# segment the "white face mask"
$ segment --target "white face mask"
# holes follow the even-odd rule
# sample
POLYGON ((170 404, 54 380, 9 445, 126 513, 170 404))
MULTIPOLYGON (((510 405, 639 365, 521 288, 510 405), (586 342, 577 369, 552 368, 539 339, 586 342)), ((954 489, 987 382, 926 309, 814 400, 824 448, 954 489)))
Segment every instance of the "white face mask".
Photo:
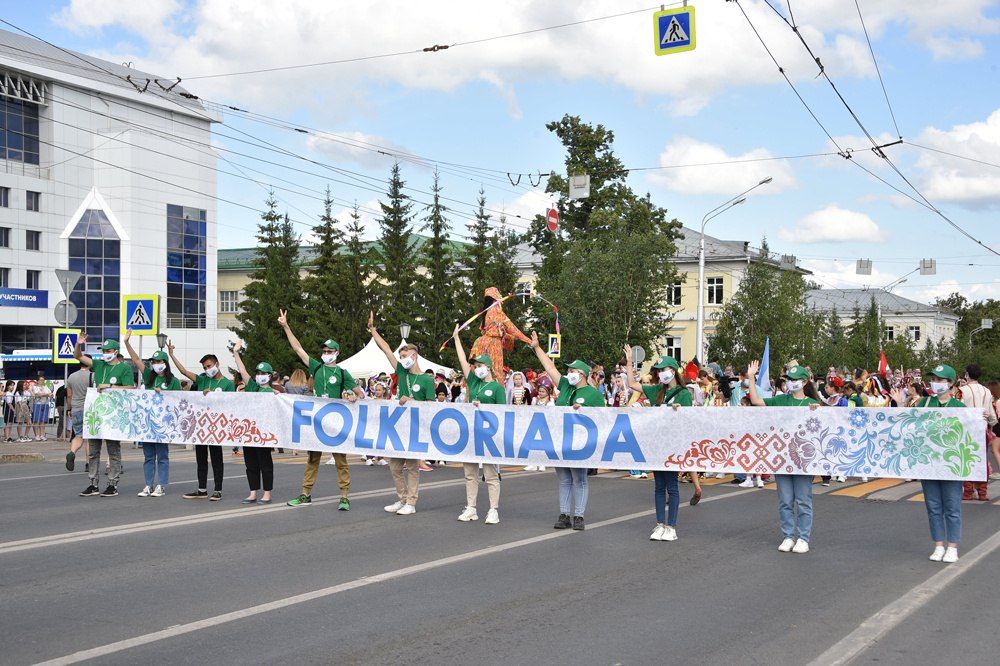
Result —
POLYGON ((574 386, 578 385, 581 381, 582 377, 579 373, 574 372, 566 374, 566 378, 570 386, 574 386))
POLYGON ((485 366, 478 366, 474 371, 475 376, 481 380, 485 380, 490 373, 489 367, 485 366))
POLYGON ((408 370, 413 367, 416 361, 413 355, 400 359, 400 363, 404 369, 408 370))
POLYGON ((322 354, 321 358, 324 364, 330 364, 334 362, 337 358, 337 352, 330 352, 332 353, 322 354))
POLYGON ((675 375, 674 371, 668 370, 661 370, 658 374, 659 379, 661 383, 667 384, 671 382, 675 375))
POLYGON ((794 393, 799 391, 803 389, 804 385, 804 380, 789 380, 786 384, 786 388, 789 393, 794 393))
POLYGON ((209 377, 213 378, 218 374, 219 370, 218 366, 212 366, 208 368, 207 367, 206 372, 209 377))
POLYGON ((102 357, 104 361, 109 363, 115 360, 116 356, 116 353, 112 352, 110 353, 104 353, 102 357))
POLYGON ((260 386, 264 386, 270 383, 270 375, 256 375, 255 378, 256 383, 260 386))
POLYGON ((930 382, 930 388, 932 392, 936 395, 941 395, 947 392, 950 388, 948 382, 930 382))
POLYGON ((152 364, 151 367, 155 374, 162 374, 166 368, 166 364, 152 364))

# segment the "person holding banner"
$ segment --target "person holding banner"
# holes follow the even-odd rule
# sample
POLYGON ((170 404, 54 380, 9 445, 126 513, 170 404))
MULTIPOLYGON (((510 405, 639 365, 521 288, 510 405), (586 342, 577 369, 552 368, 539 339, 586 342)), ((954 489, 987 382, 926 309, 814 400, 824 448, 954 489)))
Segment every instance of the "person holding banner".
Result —
MULTIPOLYGON (((531 343, 536 355, 549 379, 557 386, 558 394, 555 406, 571 406, 575 409, 582 407, 604 407, 606 403, 600 391, 586 383, 591 367, 580 359, 566 365, 566 375, 562 375, 539 344, 537 333, 532 332, 531 343)), ((554 526, 555 529, 564 529, 585 530, 584 514, 589 491, 586 468, 555 467, 560 484, 560 514, 554 526), (569 515, 571 500, 573 500, 573 517, 571 522, 569 515)))
MULTIPOLYGON (((143 466, 145 486, 138 494, 139 497, 160 497, 164 495, 169 479, 169 444, 157 442, 142 442, 144 461, 143 466), (160 482, 153 487, 154 479, 160 482)), ((128 328, 124 340, 127 351, 141 373, 143 384, 147 390, 151 389, 158 393, 164 390, 173 391, 180 390, 180 382, 172 373, 167 362, 168 356, 161 349, 153 353, 148 368, 129 343, 133 331, 128 328)))
MULTIPOLYGON (((211 501, 220 501, 224 470, 221 445, 195 445, 198 486, 198 490, 183 494, 183 499, 203 499, 207 498, 211 501), (207 478, 209 453, 211 456, 214 485, 214 492, 209 496, 207 492, 207 478)), ((192 382, 195 390, 201 391, 205 395, 216 392, 236 392, 236 385, 222 374, 217 356, 210 354, 204 355, 200 361, 205 373, 197 375, 185 369, 173 353, 175 348, 168 339, 167 346, 169 355, 178 371, 192 382)))
MULTIPOLYGON (((272 504, 271 493, 273 488, 274 470, 271 449, 267 447, 244 446, 244 459, 250 492, 247 498, 243 499, 242 504, 272 504), (263 496, 258 500, 257 494, 263 485, 263 496)), ((271 383, 273 369, 267 362, 261 362, 256 366, 253 382, 241 359, 242 339, 235 344, 233 351, 236 367, 244 382, 246 393, 274 393, 271 383)))
MULTIPOLYGON (((321 350, 321 362, 309 356, 291 330, 287 320, 287 310, 282 310, 278 319, 292 348, 301 361, 308 366, 310 374, 313 378, 314 393, 317 397, 340 398, 349 391, 348 399, 351 403, 365 396, 349 372, 337 365, 337 359, 339 355, 339 344, 332 339, 327 339, 323 344, 321 350)), ((311 502, 311 492, 317 479, 322 453, 318 451, 309 451, 303 480, 302 493, 296 498, 286 503, 290 506, 309 506, 311 502)), ((348 498, 350 487, 350 474, 346 454, 334 452, 332 456, 336 466, 341 497, 338 509, 344 511, 350 510, 350 502, 348 498)))
MULTIPOLYGON (((812 502, 813 488, 813 475, 775 474, 779 505, 779 515, 781 528, 784 538, 778 549, 781 552, 808 553, 813 513, 812 502), (798 530, 798 539, 794 539, 796 526, 798 530), (797 515, 793 506, 797 506, 797 515)), ((752 361, 748 369, 748 377, 750 381, 749 394, 751 404, 755 406, 809 406, 813 411, 819 407, 820 399, 812 382, 808 381, 809 374, 807 369, 798 365, 792 365, 782 376, 786 381, 787 394, 762 399, 757 392, 756 375, 760 368, 759 361, 752 361)))
MULTIPOLYGON (((120 441, 95 439, 89 439, 88 471, 91 484, 79 495, 85 497, 89 496, 114 497, 118 495, 117 486, 121 475, 122 465, 120 441), (102 441, 106 447, 109 459, 108 484, 103 493, 98 490, 102 441)), ((88 337, 85 332, 80 332, 74 351, 74 358, 84 367, 93 369, 95 386, 98 392, 109 389, 130 389, 135 388, 131 368, 122 361, 119 351, 120 347, 116 340, 106 339, 100 348, 103 353, 102 359, 94 360, 82 353, 82 348, 88 337)))
MULTIPOLYGON (((377 332, 374 325, 374 315, 372 311, 369 321, 369 330, 373 338, 388 360, 396 368, 395 373, 398 380, 398 404, 403 405, 412 400, 419 401, 433 401, 435 388, 433 378, 419 370, 418 351, 417 345, 409 344, 401 346, 398 360, 391 348, 377 332)), ((389 458, 389 465, 396 488, 398 501, 383 508, 385 511, 399 515, 411 515, 417 512, 415 507, 418 497, 420 466, 422 462, 418 459, 389 458)))
MULTIPOLYGON (((461 369, 467 379, 469 402, 477 407, 481 404, 506 404, 506 393, 503 386, 494 379, 492 358, 484 353, 472 360, 472 367, 467 359, 459 335, 459 326, 456 325, 453 335, 457 354, 461 369)), ((467 502, 465 509, 458 518, 460 522, 478 521, 476 505, 479 485, 479 463, 464 463, 463 468, 465 477, 467 502)), ((482 465, 483 475, 487 485, 490 505, 485 524, 496 524, 500 522, 498 514, 500 491, 499 465, 486 463, 482 465)))
MULTIPOLYGON (((669 406, 675 411, 682 406, 692 407, 693 402, 691 393, 686 390, 679 377, 679 365, 675 358, 665 355, 651 368, 657 372, 658 384, 649 386, 641 385, 635 378, 631 347, 626 345, 624 349, 625 353, 629 388, 635 391, 641 391, 654 407, 669 406)), ((677 541, 676 527, 679 508, 679 493, 678 470, 654 470, 654 504, 657 520, 657 524, 649 540, 664 541, 677 541)), ((692 472, 692 477, 697 478, 697 472, 692 472)))

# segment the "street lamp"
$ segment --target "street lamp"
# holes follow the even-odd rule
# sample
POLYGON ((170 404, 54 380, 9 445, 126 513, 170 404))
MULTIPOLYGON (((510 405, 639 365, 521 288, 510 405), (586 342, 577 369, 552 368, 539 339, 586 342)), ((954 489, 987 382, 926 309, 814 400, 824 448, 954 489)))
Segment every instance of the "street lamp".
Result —
POLYGON ((705 263, 705 227, 708 221, 733 207, 746 201, 745 195, 758 187, 772 182, 772 177, 767 177, 754 186, 730 199, 708 212, 702 220, 700 234, 699 261, 698 290, 696 347, 697 357, 704 363, 704 299, 705 279, 704 275, 705 263))
POLYGON ((411 324, 404 322, 400 322, 399 328, 402 340, 405 342, 410 333, 411 329, 411 324))
POLYGON ((167 335, 161 332, 156 334, 156 338, 158 346, 160 351, 162 351, 166 345, 167 341, 167 335))

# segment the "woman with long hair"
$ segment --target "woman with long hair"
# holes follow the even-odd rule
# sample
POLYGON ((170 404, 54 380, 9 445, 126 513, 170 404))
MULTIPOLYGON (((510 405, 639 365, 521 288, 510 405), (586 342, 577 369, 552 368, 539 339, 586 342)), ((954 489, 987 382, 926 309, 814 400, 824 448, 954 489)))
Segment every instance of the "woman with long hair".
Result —
POLYGON ((515 326, 502 310, 501 302, 503 298, 497 288, 491 287, 485 290, 484 305, 485 312, 483 323, 481 327, 482 334, 474 343, 470 352, 470 357, 477 357, 484 354, 489 356, 495 370, 495 380, 502 384, 506 383, 503 354, 513 352, 515 339, 531 345, 531 340, 515 326))

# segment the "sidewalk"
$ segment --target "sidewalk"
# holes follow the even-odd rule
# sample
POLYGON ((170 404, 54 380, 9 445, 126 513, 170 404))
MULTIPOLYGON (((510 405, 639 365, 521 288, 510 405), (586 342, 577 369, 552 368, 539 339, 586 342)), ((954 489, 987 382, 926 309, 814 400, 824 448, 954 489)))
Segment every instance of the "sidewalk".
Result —
MULTIPOLYGON (((54 440, 49 440, 42 442, 0 442, 0 464, 19 463, 37 463, 42 462, 61 463, 65 464, 66 455, 69 451, 70 445, 68 441, 58 442, 54 440)), ((132 442, 122 442, 123 450, 132 446, 132 442)), ((77 455, 86 458, 86 447, 77 455)))

